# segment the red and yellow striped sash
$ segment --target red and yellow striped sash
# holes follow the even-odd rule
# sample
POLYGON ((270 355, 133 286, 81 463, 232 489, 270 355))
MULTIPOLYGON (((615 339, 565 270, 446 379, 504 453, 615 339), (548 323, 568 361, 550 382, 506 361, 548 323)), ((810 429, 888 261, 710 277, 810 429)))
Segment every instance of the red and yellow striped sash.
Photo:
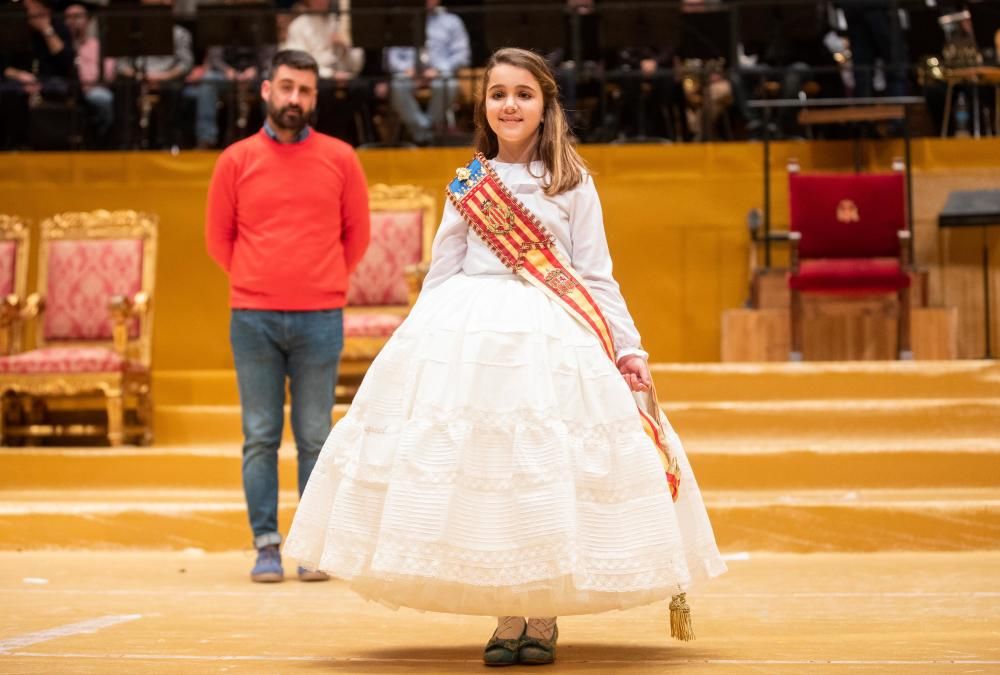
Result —
MULTIPOLYGON (((482 154, 478 153, 468 166, 458 169, 447 190, 448 196, 456 208, 477 234, 505 266, 550 297, 596 336, 606 354, 614 364, 616 352, 610 325, 577 272, 556 248, 554 238, 539 221, 504 185, 482 154)), ((652 389, 637 408, 646 432, 657 445, 673 500, 678 498, 680 475, 677 461, 670 453, 656 397, 652 389)))

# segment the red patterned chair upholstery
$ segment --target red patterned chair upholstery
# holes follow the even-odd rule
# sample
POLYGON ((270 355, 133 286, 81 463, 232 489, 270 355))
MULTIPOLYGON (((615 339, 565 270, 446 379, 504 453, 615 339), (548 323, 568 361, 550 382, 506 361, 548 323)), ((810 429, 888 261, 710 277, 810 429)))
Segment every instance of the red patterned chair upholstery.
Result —
POLYGON ((37 292, 28 297, 21 307, 21 317, 36 322, 35 350, 0 357, 0 393, 6 394, 3 431, 4 441, 14 438, 65 434, 80 435, 93 430, 89 427, 39 423, 35 415, 44 414, 52 400, 92 399, 96 395, 103 395, 107 417, 107 427, 97 427, 113 446, 121 444, 126 437, 148 443, 152 437, 152 406, 150 390, 150 368, 152 313, 151 304, 155 273, 157 221, 153 216, 129 211, 66 213, 46 220, 41 224, 37 292), (135 424, 125 425, 125 411, 134 411, 135 424), (21 411, 10 404, 11 392, 19 398, 21 411))
POLYGON ((15 216, 0 215, 0 304, 0 356, 15 353, 20 350, 21 338, 20 306, 25 297, 27 277, 29 240, 28 223, 15 216))
POLYGON ((430 251, 436 225, 435 202, 422 188, 406 185, 392 186, 377 184, 369 189, 371 212, 371 240, 365 255, 352 276, 344 317, 345 342, 341 361, 339 394, 350 397, 368 366, 396 328, 402 323, 415 300, 430 257, 430 251))
POLYGON ((801 360, 803 339, 803 293, 850 295, 897 294, 899 302, 897 350, 900 359, 910 359, 910 269, 909 250, 910 233, 907 228, 904 174, 900 173, 884 174, 801 174, 789 172, 791 265, 788 280, 791 298, 791 361, 801 360))

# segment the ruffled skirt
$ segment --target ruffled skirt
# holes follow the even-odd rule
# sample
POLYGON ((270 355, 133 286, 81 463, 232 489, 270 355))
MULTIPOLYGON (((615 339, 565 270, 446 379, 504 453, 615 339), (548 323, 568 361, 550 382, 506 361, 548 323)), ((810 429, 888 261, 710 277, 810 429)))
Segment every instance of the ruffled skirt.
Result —
POLYGON ((643 431, 630 390, 593 335, 540 291, 513 276, 456 276, 423 295, 371 366, 346 416, 333 428, 305 489, 284 550, 302 565, 347 580, 358 594, 390 606, 465 614, 555 616, 621 609, 668 598, 694 581, 725 572, 695 478, 676 434, 667 432, 682 472, 680 498, 672 502, 655 447, 643 431))

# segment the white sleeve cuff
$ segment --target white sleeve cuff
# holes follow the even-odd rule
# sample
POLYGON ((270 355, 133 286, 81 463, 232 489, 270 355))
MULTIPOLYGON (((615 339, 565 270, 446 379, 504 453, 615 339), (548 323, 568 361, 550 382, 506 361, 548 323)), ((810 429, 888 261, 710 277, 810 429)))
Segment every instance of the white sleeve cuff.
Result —
POLYGON ((639 356, 648 362, 649 358, 649 353, 639 347, 634 347, 630 348, 624 348, 617 351, 616 358, 616 363, 626 356, 636 355, 639 356))

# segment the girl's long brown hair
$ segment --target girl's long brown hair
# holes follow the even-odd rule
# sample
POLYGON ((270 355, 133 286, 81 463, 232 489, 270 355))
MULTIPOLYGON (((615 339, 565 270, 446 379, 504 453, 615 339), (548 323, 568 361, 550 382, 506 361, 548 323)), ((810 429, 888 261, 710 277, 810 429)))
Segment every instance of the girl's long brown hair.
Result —
POLYGON ((541 160, 546 170, 543 185, 545 193, 550 196, 558 195, 575 187, 582 182, 587 165, 574 147, 575 140, 558 97, 558 88, 552 72, 544 58, 534 52, 517 48, 504 48, 495 52, 487 61, 481 89, 476 102, 474 115, 476 131, 474 147, 488 158, 495 158, 499 149, 498 138, 489 125, 486 115, 486 92, 491 71, 498 63, 526 69, 538 81, 543 97, 543 114, 533 159, 541 160))

